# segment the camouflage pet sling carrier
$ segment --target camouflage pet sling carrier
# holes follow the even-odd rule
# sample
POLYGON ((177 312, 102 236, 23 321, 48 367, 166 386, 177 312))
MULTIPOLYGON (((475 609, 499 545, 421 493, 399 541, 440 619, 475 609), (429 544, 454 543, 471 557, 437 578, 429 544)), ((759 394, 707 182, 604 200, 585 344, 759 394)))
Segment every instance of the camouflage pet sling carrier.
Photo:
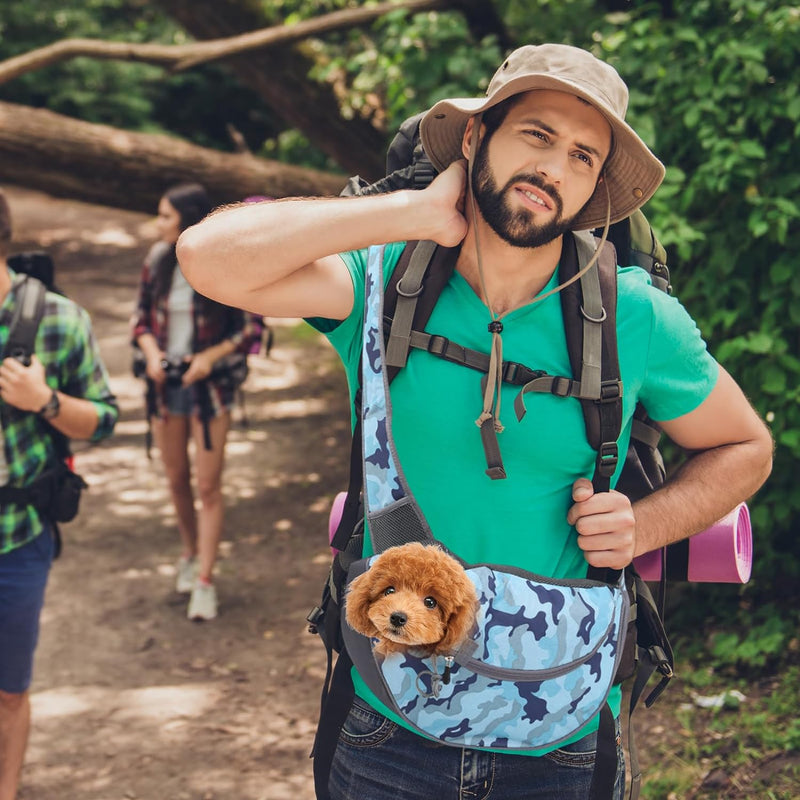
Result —
MULTIPOLYGON (((441 743, 467 747, 533 750, 555 746, 575 734, 601 710, 613 683, 628 618, 628 600, 621 574, 613 584, 594 581, 552 581, 533 574, 496 565, 473 565, 466 568, 481 601, 474 635, 445 659, 448 679, 444 679, 434 658, 417 658, 406 652, 380 656, 373 654, 373 642, 343 624, 344 643, 356 668, 376 695, 420 733, 441 743)), ((383 247, 369 251, 362 370, 362 436, 364 451, 364 498, 367 523, 375 553, 411 541, 437 543, 403 476, 390 430, 391 406, 385 372, 382 326, 383 247)), ((349 581, 367 567, 378 556, 355 563, 349 570, 349 581)))

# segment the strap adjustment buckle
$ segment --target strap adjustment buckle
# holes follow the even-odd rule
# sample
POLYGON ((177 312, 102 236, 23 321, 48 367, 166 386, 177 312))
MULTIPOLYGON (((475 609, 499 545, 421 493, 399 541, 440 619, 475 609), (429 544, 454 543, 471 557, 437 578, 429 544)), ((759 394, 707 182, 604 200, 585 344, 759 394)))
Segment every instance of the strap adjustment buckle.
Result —
POLYGON ((447 350, 450 340, 444 336, 438 335, 431 335, 427 343, 427 352, 439 356, 443 355, 447 350))
POLYGON ((551 389, 551 393, 559 397, 567 397, 571 396, 574 381, 572 379, 560 376, 554 376, 551 389))
POLYGON ((615 442, 603 442, 598 449, 597 463, 597 467, 601 475, 608 477, 614 474, 619 461, 617 443, 615 442))
POLYGON ((600 395, 598 402, 603 403, 609 403, 617 401, 621 398, 623 393, 622 388, 622 382, 619 380, 614 380, 610 381, 601 382, 600 395))

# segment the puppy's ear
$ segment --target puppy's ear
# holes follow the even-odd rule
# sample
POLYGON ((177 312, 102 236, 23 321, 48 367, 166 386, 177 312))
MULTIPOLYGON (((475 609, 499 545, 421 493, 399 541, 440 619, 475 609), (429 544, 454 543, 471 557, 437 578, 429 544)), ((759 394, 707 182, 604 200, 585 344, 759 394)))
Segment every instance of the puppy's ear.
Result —
POLYGON ((446 629, 444 637, 436 646, 436 652, 443 653, 454 650, 470 633, 474 623, 478 606, 478 600, 474 586, 464 572, 463 581, 452 587, 452 593, 448 600, 448 605, 452 609, 449 617, 445 622, 446 629))
POLYGON ((359 576, 352 581, 346 593, 345 600, 346 622, 356 631, 366 636, 375 636, 378 632, 369 618, 368 614, 371 603, 371 591, 373 587, 373 578, 368 571, 359 576))

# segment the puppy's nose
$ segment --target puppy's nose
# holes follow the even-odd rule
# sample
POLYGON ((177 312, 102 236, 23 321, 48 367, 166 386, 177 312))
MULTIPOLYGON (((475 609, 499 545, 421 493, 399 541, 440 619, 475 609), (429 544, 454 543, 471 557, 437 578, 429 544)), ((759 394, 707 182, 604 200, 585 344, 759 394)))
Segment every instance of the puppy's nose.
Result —
POLYGON ((407 622, 407 616, 404 612, 394 611, 390 616, 390 620, 391 624, 395 627, 403 627, 407 622))

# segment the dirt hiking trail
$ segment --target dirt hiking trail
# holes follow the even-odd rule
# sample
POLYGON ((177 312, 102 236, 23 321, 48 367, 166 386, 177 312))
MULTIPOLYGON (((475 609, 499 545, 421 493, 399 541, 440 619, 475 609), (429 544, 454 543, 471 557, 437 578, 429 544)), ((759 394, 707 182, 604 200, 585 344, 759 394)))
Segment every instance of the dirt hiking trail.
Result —
POLYGON ((269 358, 254 357, 245 387, 246 429, 236 422, 229 437, 224 483, 227 511, 217 580, 221 615, 211 623, 188 622, 185 599, 173 592, 174 564, 180 550, 175 521, 157 453, 146 459, 142 383, 131 376, 128 328, 143 256, 156 237, 152 217, 52 198, 37 192, 6 186, 14 224, 14 250, 45 248, 54 257, 59 286, 89 311, 122 413, 114 437, 97 447, 76 446, 76 468, 89 483, 77 520, 63 527, 64 551, 51 572, 34 672, 32 729, 19 800, 309 800, 314 796, 309 757, 325 666, 323 644, 306 631, 305 617, 317 599, 328 567, 327 514, 334 494, 346 485, 348 414, 343 373, 329 345, 308 328, 289 321, 275 327, 276 343, 269 358))

